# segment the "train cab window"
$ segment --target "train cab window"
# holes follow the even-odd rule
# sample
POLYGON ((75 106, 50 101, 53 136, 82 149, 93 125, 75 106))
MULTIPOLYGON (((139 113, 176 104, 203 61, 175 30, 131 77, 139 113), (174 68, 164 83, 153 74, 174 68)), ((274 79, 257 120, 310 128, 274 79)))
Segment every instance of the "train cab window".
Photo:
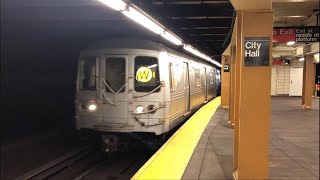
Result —
POLYGON ((118 92, 116 91, 123 92, 125 91, 125 87, 124 87, 126 83, 125 79, 126 75, 126 67, 125 58, 121 57, 108 57, 105 62, 106 67, 105 70, 105 80, 109 87, 106 87, 106 91, 109 92, 113 92, 111 91, 118 92))
POLYGON ((80 61, 80 82, 79 82, 81 91, 82 90, 95 90, 96 88, 96 59, 94 58, 87 58, 89 59, 84 59, 80 61))
MULTIPOLYGON (((158 59, 154 57, 142 56, 138 56, 136 57, 135 58, 135 66, 134 64, 135 72, 135 91, 138 92, 149 92, 153 90, 159 86, 160 85, 159 74, 158 59)), ((158 89, 154 92, 158 92, 161 90, 159 89, 158 89)))
POLYGON ((200 69, 194 69, 195 73, 195 83, 197 87, 201 87, 201 80, 200 69))

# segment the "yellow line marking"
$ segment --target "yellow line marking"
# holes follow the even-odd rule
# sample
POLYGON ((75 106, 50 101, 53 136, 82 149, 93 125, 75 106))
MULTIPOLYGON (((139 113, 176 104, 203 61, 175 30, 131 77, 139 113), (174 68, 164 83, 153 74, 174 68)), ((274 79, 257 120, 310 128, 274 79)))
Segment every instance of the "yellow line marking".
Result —
POLYGON ((182 176, 187 166, 195 148, 197 145, 206 127, 216 110, 220 105, 221 101, 221 97, 218 97, 208 103, 195 113, 174 135, 152 156, 139 170, 131 179, 133 180, 138 179, 181 179, 182 176))

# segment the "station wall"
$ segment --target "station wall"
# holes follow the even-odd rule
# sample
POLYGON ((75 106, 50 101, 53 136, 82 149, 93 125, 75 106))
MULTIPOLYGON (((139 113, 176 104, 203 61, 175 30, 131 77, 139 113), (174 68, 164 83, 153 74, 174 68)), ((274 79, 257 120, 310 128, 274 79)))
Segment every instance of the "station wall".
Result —
POLYGON ((287 95, 294 96, 301 96, 302 94, 302 82, 303 62, 302 62, 297 59, 293 60, 291 60, 290 64, 272 65, 271 91, 271 95, 276 96, 282 96, 280 95, 289 96, 287 95), (301 84, 301 94, 299 90, 301 84))

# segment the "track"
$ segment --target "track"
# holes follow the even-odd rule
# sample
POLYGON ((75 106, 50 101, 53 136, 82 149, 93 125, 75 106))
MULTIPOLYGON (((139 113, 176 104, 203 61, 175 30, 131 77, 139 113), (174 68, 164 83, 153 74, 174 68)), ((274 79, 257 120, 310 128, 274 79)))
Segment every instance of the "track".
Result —
POLYGON ((89 152, 88 148, 82 147, 83 148, 78 148, 70 152, 69 152, 53 161, 50 162, 44 165, 25 174, 15 179, 23 180, 38 179, 46 179, 61 171, 62 171, 66 168, 80 161, 88 156, 90 152, 89 152))
POLYGON ((78 177, 77 177, 73 179, 80 180, 88 180, 93 179, 97 180, 116 179, 130 179, 141 166, 151 157, 153 153, 149 152, 150 153, 142 152, 128 152, 126 153, 121 153, 109 154, 109 157, 105 157, 105 160, 101 163, 96 164, 96 165, 80 174, 78 177))
MULTIPOLYGON (((36 180, 40 179, 59 180, 66 179, 83 180, 98 179, 96 180, 117 179, 130 179, 158 149, 160 147, 152 145, 142 137, 132 135, 130 140, 134 145, 126 152, 111 152, 107 153, 103 152, 99 145, 92 143, 86 147, 77 148, 52 161, 17 178, 19 180, 36 180)), ((178 126, 169 133, 166 139, 167 139, 181 126, 178 126)), ((95 140, 91 141, 95 143, 95 140)))
POLYGON ((147 148, 141 148, 133 150, 126 152, 104 153, 99 149, 92 149, 81 147, 83 148, 78 148, 52 161, 15 179, 22 180, 34 180, 47 179, 51 180, 72 179, 76 180, 95 179, 130 179, 139 169, 155 152, 147 148))

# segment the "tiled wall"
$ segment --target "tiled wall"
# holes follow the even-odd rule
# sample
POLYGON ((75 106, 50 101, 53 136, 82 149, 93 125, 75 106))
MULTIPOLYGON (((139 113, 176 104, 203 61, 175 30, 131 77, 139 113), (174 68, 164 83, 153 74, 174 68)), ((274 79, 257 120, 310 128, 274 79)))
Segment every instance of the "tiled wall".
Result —
POLYGON ((291 67, 303 67, 303 62, 301 62, 298 60, 292 60, 291 63, 291 67))
POLYGON ((290 87, 290 67, 303 67, 303 62, 301 62, 298 60, 292 60, 290 64, 291 65, 273 65, 272 68, 276 68, 276 81, 272 81, 271 83, 276 83, 276 95, 289 95, 290 87))
POLYGON ((286 65, 279 65, 281 66, 276 66, 277 71, 276 86, 276 94, 278 95, 289 94, 290 82, 290 66, 286 65))

